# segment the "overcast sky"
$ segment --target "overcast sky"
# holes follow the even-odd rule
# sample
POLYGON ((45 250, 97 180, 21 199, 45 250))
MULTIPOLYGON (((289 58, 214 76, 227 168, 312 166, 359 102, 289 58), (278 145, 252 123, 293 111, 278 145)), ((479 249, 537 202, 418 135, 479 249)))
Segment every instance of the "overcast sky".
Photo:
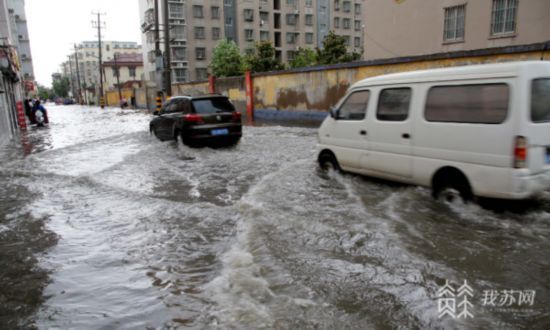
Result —
POLYGON ((105 21, 105 28, 102 32, 102 40, 123 41, 134 41, 141 44, 138 0, 26 0, 26 10, 34 69, 36 79, 41 85, 51 86, 51 75, 59 71, 60 65, 67 57, 73 48, 73 44, 83 41, 97 40, 97 29, 92 28, 92 21, 98 17, 91 14, 98 11, 107 14, 101 18, 105 21))

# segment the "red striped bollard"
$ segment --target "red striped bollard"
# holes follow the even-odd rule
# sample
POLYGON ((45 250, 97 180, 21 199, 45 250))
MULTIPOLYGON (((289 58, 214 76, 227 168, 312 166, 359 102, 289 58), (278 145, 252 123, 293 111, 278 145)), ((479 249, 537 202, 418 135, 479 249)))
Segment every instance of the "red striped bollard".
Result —
POLYGON ((17 117, 19 126, 21 130, 26 130, 27 128, 27 126, 25 114, 24 110, 23 103, 22 101, 17 101, 16 103, 17 117))

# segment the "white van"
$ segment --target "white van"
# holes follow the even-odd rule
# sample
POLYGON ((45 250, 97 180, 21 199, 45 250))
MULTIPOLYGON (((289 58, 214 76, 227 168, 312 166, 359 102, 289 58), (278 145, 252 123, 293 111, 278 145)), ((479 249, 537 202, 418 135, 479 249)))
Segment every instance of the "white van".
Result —
POLYGON ((331 167, 374 177, 430 187, 434 197, 443 196, 449 199, 459 195, 465 200, 478 196, 511 199, 525 199, 550 188, 550 62, 535 61, 480 65, 391 74, 365 79, 354 84, 325 120, 319 130, 319 164, 324 168, 331 167))

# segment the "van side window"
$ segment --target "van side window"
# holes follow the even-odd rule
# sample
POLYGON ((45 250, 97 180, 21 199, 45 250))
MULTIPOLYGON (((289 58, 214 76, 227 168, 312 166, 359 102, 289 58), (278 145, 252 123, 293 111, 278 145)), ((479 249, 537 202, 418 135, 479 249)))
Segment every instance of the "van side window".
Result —
POLYGON ((377 113, 377 119, 385 121, 403 121, 407 119, 409 111, 409 107, 411 96, 411 88, 394 88, 392 89, 385 89, 380 92, 377 113))
POLYGON ((371 92, 367 90, 352 93, 343 103, 338 110, 338 115, 337 119, 344 120, 363 120, 366 115, 366 110, 370 93, 371 92))
POLYGON ((437 86, 429 89, 425 109, 425 117, 426 121, 439 122, 473 123, 484 124, 499 124, 505 121, 508 112, 509 86, 503 83, 501 84, 485 84, 471 85, 449 86, 437 86))
POLYGON ((535 123, 550 122, 550 78, 545 78, 543 79, 537 79, 533 80, 532 84, 531 95, 531 120, 535 123))

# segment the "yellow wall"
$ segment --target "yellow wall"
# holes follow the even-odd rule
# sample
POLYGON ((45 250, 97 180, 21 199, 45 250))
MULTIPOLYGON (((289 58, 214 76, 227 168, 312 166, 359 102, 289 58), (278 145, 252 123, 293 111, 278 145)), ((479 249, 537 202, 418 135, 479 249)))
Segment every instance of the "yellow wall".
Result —
POLYGON ((173 85, 172 90, 173 88, 173 95, 185 95, 194 96, 208 94, 209 92, 209 86, 208 82, 199 82, 197 83, 191 83, 179 84, 173 85))
MULTIPOLYGON (((261 74, 253 77, 254 93, 254 109, 270 109, 294 111, 298 110, 327 111, 338 102, 352 84, 368 77, 397 72, 487 63, 505 62, 509 61, 540 60, 541 56, 546 60, 550 60, 550 50, 507 54, 480 56, 468 56, 455 58, 432 60, 421 60, 392 64, 367 65, 356 67, 345 67, 334 69, 313 68, 314 70, 303 72, 291 72, 267 74, 261 74)), ((246 107, 246 96, 243 77, 233 77, 231 78, 220 78, 216 83, 216 92, 228 96, 242 112, 246 107)), ((173 86, 174 95, 201 95, 209 93, 208 82, 177 84, 173 86)), ((118 103, 118 95, 114 100, 118 103)))
POLYGON ((246 102, 246 94, 245 90, 243 90, 236 88, 231 88, 224 92, 223 94, 227 96, 233 101, 239 101, 246 102))
MULTIPOLYGON (((106 92, 105 97, 107 106, 119 106, 120 102, 118 90, 114 91, 110 91, 106 92)), ((122 89, 121 91, 122 97, 126 99, 128 103, 129 104, 130 104, 131 98, 134 94, 134 90, 132 89, 122 89)))
MULTIPOLYGON (((434 60, 425 60, 405 63, 374 65, 352 68, 329 69, 318 71, 285 73, 281 74, 265 75, 254 77, 254 86, 255 94, 254 105, 255 109, 298 110, 309 110, 326 111, 337 102, 343 96, 350 85, 360 80, 370 77, 389 73, 455 66, 525 60, 541 60, 542 51, 486 56, 481 56, 434 60)), ((544 59, 550 60, 550 51, 545 51, 544 59)))
POLYGON ((139 106, 143 106, 147 107, 147 92, 144 88, 142 89, 138 89, 137 88, 135 98, 136 96, 136 104, 139 106))

